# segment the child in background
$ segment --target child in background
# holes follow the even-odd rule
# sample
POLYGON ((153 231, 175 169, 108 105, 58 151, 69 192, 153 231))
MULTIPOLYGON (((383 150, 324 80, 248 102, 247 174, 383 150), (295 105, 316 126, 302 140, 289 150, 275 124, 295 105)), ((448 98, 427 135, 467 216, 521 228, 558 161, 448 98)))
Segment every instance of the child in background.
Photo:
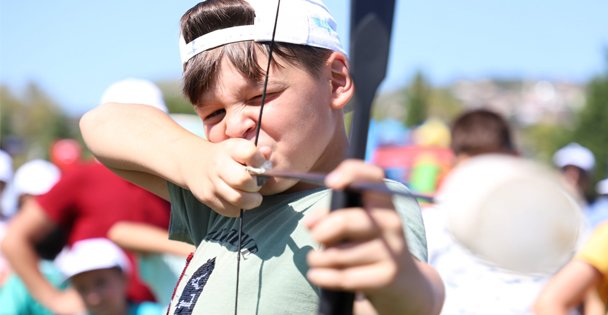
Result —
MULTIPOLYGON (((36 243, 48 237, 52 231, 59 229, 67 236, 67 245, 70 246, 77 241, 90 238, 106 237, 109 229, 114 223, 125 220, 149 223, 165 229, 168 227, 170 207, 168 202, 119 177, 97 161, 78 162, 75 146, 68 141, 67 147, 72 149, 59 151, 65 167, 58 182, 47 192, 32 199, 23 205, 23 210, 10 221, 6 236, 1 243, 2 249, 13 269, 25 283, 29 291, 36 300, 55 313, 62 314, 73 314, 84 308, 76 293, 68 293, 55 289, 40 272, 38 268, 39 257, 35 250, 36 243)), ((149 103, 150 107, 161 108, 165 104, 158 89, 153 83, 143 80, 128 80, 119 81, 109 86, 101 99, 110 99, 125 106, 124 101, 134 102, 138 101, 149 103)), ((134 301, 155 301, 154 294, 141 282, 136 267, 130 275, 128 294, 134 301)))
POLYGON ((136 255, 140 274, 142 281, 148 285, 161 305, 168 306, 174 289, 178 279, 185 265, 186 259, 196 249, 193 245, 183 242, 169 240, 167 230, 148 224, 135 222, 124 221, 115 223, 108 232, 109 239, 124 249, 131 251, 136 255))
POLYGON ((63 273, 67 277, 70 284, 78 292, 84 303, 89 314, 96 315, 113 315, 117 314, 134 315, 158 315, 163 314, 163 307, 157 303, 149 302, 136 303, 128 299, 127 294, 128 273, 132 270, 128 257, 117 245, 104 238, 92 238, 75 242, 69 251, 58 258, 58 264, 63 273))
MULTIPOLYGON (((13 182, 13 189, 16 195, 18 208, 16 215, 21 216, 23 211, 29 211, 23 206, 38 196, 45 193, 60 179, 60 169, 51 162, 40 159, 34 159, 23 164, 16 170, 13 182)), ((8 263, 6 267, 7 276, 5 282, 0 282, 0 313, 7 314, 22 314, 51 315, 53 312, 35 300, 20 277, 12 271, 8 263)), ((57 228, 45 238, 34 244, 36 253, 41 259, 38 265, 40 272, 51 285, 59 290, 67 289, 63 276, 53 261, 66 244, 65 234, 57 228)))

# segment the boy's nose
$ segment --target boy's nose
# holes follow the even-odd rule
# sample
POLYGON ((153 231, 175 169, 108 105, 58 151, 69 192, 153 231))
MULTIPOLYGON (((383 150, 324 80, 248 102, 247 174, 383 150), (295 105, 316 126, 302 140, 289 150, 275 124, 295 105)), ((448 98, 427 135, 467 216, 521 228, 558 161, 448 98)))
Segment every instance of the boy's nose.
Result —
POLYGON ((247 138, 255 134, 255 132, 257 117, 255 111, 250 109, 244 108, 227 113, 225 133, 227 137, 232 138, 247 138))

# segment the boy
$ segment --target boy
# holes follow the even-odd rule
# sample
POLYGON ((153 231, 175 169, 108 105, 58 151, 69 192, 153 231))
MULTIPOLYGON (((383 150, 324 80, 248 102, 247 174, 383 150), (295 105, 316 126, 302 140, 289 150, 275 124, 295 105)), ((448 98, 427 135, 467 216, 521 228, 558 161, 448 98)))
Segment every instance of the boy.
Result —
POLYGON ((184 92, 203 121, 207 142, 184 130, 160 112, 143 106, 122 106, 105 104, 86 114, 80 122, 85 141, 102 162, 119 174, 172 202, 171 238, 187 241, 197 246, 172 299, 170 314, 198 313, 211 314, 238 314, 315 314, 318 302, 318 287, 363 292, 379 314, 438 314, 443 297, 442 284, 434 270, 426 262, 426 247, 420 211, 416 203, 408 199, 365 194, 365 207, 327 213, 330 191, 298 181, 271 177, 260 187, 244 166, 259 167, 269 160, 275 169, 329 173, 325 183, 332 189, 342 189, 356 181, 383 182, 383 170, 352 160, 341 164, 348 144, 342 110, 352 96, 354 88, 347 61, 339 42, 333 19, 322 3, 310 0, 283 1, 279 10, 276 36, 271 36, 277 5, 276 1, 212 1, 201 2, 183 15, 181 23, 184 71, 184 92), (274 39, 272 65, 268 73, 264 70, 268 57, 268 41, 274 39), (260 105, 265 98, 263 122, 259 121, 260 105), (266 74, 269 80, 267 90, 262 86, 266 74), (241 209, 245 209, 242 222, 237 217, 241 209), (259 139, 255 128, 260 124, 259 139), (313 252, 322 246, 327 250, 313 252))
POLYGON ((158 304, 151 302, 137 303, 129 300, 127 294, 128 275, 132 270, 129 259, 126 255, 116 244, 105 238, 92 238, 75 242, 69 251, 59 256, 57 262, 63 273, 78 293, 86 305, 87 313, 93 315, 110 315, 114 314, 137 315, 158 315, 163 314, 163 308, 158 304))

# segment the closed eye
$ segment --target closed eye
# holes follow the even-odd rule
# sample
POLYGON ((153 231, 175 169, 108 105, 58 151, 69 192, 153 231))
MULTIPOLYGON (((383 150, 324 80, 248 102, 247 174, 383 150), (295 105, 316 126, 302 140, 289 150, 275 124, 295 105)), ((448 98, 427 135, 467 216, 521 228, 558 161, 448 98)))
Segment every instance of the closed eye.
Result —
POLYGON ((214 124, 220 121, 224 116, 226 111, 224 110, 226 109, 219 109, 215 111, 214 111, 210 114, 205 116, 204 119, 203 118, 205 124, 214 124))
MULTIPOLYGON (((257 96, 250 98, 247 102, 248 105, 253 105, 257 106, 261 105, 263 95, 257 95, 257 96)), ((281 93, 282 92, 268 92, 266 95, 264 102, 267 103, 278 97, 281 93)))

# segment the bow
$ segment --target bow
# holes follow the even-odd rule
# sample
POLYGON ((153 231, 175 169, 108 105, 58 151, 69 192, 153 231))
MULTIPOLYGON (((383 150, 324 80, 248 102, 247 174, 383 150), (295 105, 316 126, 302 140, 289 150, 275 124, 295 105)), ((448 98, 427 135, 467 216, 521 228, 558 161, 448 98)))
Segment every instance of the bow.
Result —
MULTIPOLYGON (((356 88, 353 103, 353 117, 348 158, 364 159, 365 155, 370 116, 370 109, 378 87, 386 75, 395 0, 376 1, 362 0, 351 0, 350 50, 351 72, 356 88)), ((353 313, 354 293, 322 289, 318 315, 349 315, 353 313)), ((331 205, 332 211, 343 208, 362 206, 361 193, 350 190, 344 191, 333 191, 331 205)))

